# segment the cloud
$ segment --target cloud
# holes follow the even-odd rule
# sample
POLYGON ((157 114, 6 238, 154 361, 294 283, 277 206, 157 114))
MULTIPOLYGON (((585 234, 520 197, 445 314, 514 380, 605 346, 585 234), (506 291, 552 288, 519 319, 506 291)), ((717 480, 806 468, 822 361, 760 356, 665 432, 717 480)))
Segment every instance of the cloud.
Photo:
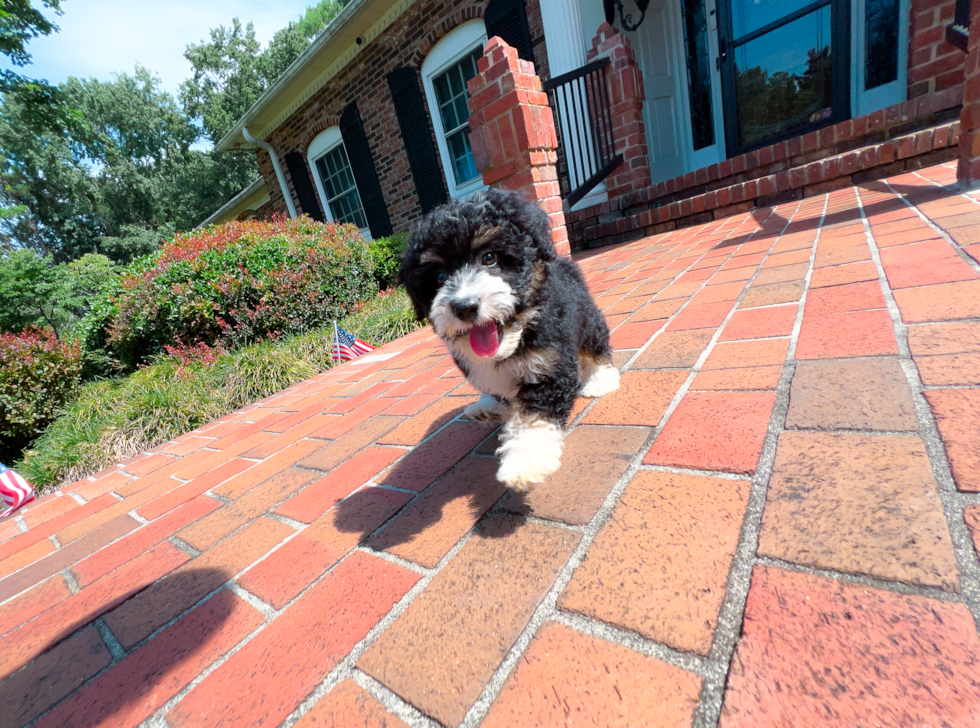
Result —
POLYGON ((131 72, 137 62, 158 74, 165 89, 175 95, 181 82, 191 74, 191 67, 182 55, 187 45, 208 39, 210 28, 228 24, 237 16, 243 23, 254 22, 257 38, 265 45, 276 31, 298 18, 313 0, 171 0, 162 4, 143 0, 66 0, 63 5, 64 14, 54 20, 61 29, 60 33, 31 42, 28 48, 34 62, 23 71, 28 75, 57 84, 70 76, 108 80, 115 71, 131 72))

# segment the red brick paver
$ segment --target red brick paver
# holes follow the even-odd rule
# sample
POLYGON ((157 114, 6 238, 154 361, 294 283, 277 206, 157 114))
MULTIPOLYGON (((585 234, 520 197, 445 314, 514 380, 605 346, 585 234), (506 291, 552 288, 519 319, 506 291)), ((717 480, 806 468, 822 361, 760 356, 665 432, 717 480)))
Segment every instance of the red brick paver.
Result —
POLYGON ((623 386, 605 398, 577 400, 559 472, 527 494, 510 493, 496 482, 495 430, 460 415, 475 396, 430 330, 422 330, 46 496, 0 524, 0 726, 398 726, 430 724, 502 726, 633 725, 810 728, 848 725, 977 727, 980 713, 980 449, 980 195, 953 190, 954 169, 943 165, 664 233, 578 256, 609 325, 623 386))

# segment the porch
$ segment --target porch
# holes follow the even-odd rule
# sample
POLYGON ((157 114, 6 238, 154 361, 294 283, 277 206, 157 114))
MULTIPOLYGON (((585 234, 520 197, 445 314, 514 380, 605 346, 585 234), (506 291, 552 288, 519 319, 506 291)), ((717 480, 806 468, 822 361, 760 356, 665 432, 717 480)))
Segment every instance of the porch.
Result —
POLYGON ((5 726, 274 725, 502 726, 627 725, 706 726, 975 725, 980 694, 980 199, 952 187, 957 174, 948 163, 742 213, 578 255, 593 293, 609 322, 623 389, 598 401, 578 401, 559 473, 526 496, 505 492, 494 479, 496 435, 460 413, 475 396, 429 331, 421 331, 48 496, 0 527, 0 720, 5 726))

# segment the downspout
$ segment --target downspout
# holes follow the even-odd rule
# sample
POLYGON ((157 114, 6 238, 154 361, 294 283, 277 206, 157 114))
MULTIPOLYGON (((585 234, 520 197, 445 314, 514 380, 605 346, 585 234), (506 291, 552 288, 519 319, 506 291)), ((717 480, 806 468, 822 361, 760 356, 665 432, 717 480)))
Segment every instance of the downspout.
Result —
POLYGON ((297 218, 297 213, 282 170, 278 157, 274 149, 270 143, 256 139, 252 136, 247 127, 243 127, 242 132, 244 137, 248 142, 257 146, 267 151, 271 159, 277 179, 279 183, 287 208, 289 214, 291 218, 297 218))

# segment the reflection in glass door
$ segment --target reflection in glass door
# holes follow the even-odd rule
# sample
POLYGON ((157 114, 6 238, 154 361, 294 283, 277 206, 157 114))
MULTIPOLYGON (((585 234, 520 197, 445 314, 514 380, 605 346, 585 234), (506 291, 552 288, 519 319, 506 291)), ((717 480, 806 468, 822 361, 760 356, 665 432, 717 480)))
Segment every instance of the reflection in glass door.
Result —
POLYGON ((719 0, 719 46, 724 97, 727 147, 730 156, 848 118, 850 105, 848 71, 849 63, 849 0, 719 0))

